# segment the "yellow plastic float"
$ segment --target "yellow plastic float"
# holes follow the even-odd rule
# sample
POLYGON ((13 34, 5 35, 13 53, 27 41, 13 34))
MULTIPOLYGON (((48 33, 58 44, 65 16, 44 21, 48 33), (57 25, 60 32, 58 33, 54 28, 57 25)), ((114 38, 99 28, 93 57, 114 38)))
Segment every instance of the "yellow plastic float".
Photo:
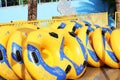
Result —
POLYGON ((33 25, 27 24, 26 24, 22 26, 18 29, 16 29, 18 30, 14 32, 11 36, 8 41, 7 52, 8 60, 10 65, 12 69, 21 79, 28 80, 32 80, 32 79, 28 72, 27 71, 23 62, 22 56, 24 48, 23 46, 25 45, 26 38, 30 32, 35 31, 33 30, 37 30, 37 27, 33 25))
POLYGON ((93 36, 93 46, 96 52, 96 53, 98 56, 104 63, 113 68, 120 68, 120 64, 115 55, 114 54, 114 53, 111 48, 108 42, 110 37, 110 33, 108 32, 106 28, 98 28, 94 31, 93 36))
MULTIPOLYGON (((73 61, 71 61, 75 58, 73 57, 69 53, 67 56, 63 51, 64 44, 65 38, 63 38, 63 33, 65 32, 63 32, 56 30, 50 30, 49 33, 47 29, 46 32, 44 30, 40 30, 30 34, 27 41, 29 43, 26 43, 32 46, 37 47, 37 49, 41 54, 44 64, 46 64, 48 66, 52 66, 53 72, 54 70, 54 66, 58 66, 61 70, 62 68, 62 72, 66 72, 67 77, 65 78, 70 79, 74 79, 80 76, 84 73, 85 69, 85 63, 83 62, 86 62, 84 58, 83 54, 81 52, 79 55, 80 56, 80 54, 82 55, 81 57, 83 57, 82 59, 80 58, 81 60, 81 61, 76 58, 75 59, 76 63, 73 61), (33 35, 34 35, 35 39, 34 37, 35 40, 32 39, 33 35), (36 37, 39 36, 41 37, 36 37), (58 33, 56 32, 58 31, 58 33), (46 38, 47 36, 47 40, 46 38), (54 48, 53 46, 54 44, 54 48), (46 58, 45 56, 46 54, 46 58), (69 55, 69 58, 68 56, 69 55)), ((29 51, 29 50, 26 49, 24 57, 24 59, 26 66, 28 69, 28 70, 31 74, 36 79, 40 79, 44 77, 40 72, 36 72, 36 70, 41 70, 41 67, 36 66, 36 65, 31 62, 30 61, 27 56, 29 51), (29 67, 31 64, 32 69, 29 67), (42 75, 38 77, 37 75, 42 75), (35 72, 33 72, 33 68, 34 70, 35 72)), ((42 72, 47 75, 53 74, 48 70, 44 70, 46 67, 43 66, 43 64, 39 64, 44 68, 43 71, 42 72), (45 73, 48 72, 49 74, 45 73)), ((59 80, 60 79, 62 80, 64 77, 63 78, 59 76, 55 75, 54 76, 47 77, 49 78, 47 79, 51 79, 50 77, 55 77, 59 80)), ((71 53, 69 48, 66 45, 66 52, 67 52, 71 53), (70 51, 67 51, 68 50, 70 51)), ((79 47, 80 49, 80 45, 77 44, 79 47)), ((77 51, 79 52, 79 48, 77 51)), ((68 45, 67 42, 66 44, 68 45)), ((75 54, 77 55, 79 54, 75 54)), ((52 78, 54 79, 56 78, 52 78)))
POLYGON ((65 33, 63 34, 64 36, 64 44, 63 42, 64 47, 63 45, 64 58, 68 59, 73 65, 74 67, 72 69, 74 68, 76 72, 74 72, 70 71, 67 75, 67 79, 75 79, 81 76, 82 76, 86 69, 87 57, 86 51, 84 46, 80 39, 78 38, 74 32, 68 32, 64 30, 59 30, 61 29, 54 31, 58 34, 60 34, 65 33))
POLYGON ((94 50, 90 41, 90 37, 93 33, 93 28, 89 27, 83 27, 81 28, 76 30, 76 32, 75 32, 77 35, 81 40, 86 47, 86 49, 88 56, 88 63, 92 66, 97 67, 101 67, 103 64, 101 60, 99 59, 94 50))
MULTIPOLYGON (((68 73, 71 68, 70 64, 68 64, 69 62, 63 66, 60 62, 59 59, 60 61, 60 55, 58 49, 58 47, 60 51, 60 46, 57 46, 61 44, 61 41, 57 39, 59 39, 59 37, 62 41, 62 37, 61 37, 56 34, 52 32, 46 33, 44 30, 43 32, 40 28, 40 30, 32 32, 28 35, 28 37, 26 41, 26 45, 25 50, 23 56, 26 68, 27 68, 32 77, 36 80, 65 80, 66 78, 66 73, 68 73), (65 71, 61 69, 61 68, 57 66, 58 64, 62 66, 65 70, 65 71)), ((64 63, 63 61, 62 63, 64 63)))
POLYGON ((19 80, 19 77, 12 71, 11 66, 10 66, 8 61, 7 58, 7 52, 6 47, 7 49, 7 44, 8 40, 11 35, 17 28, 15 27, 7 26, 3 26, 5 27, 0 27, 0 31, 1 29, 0 34, 0 77, 1 75, 4 79, 11 80, 19 80))
POLYGON ((120 35, 119 37, 120 33, 120 29, 117 29, 113 31, 112 32, 110 39, 111 46, 113 50, 113 52, 114 52, 116 56, 119 60, 120 62, 120 54, 119 56, 120 52, 120 35))
MULTIPOLYGON (((82 70, 84 71, 80 70, 78 70, 82 67, 83 63, 85 67, 86 64, 85 64, 87 60, 87 56, 85 48, 83 44, 80 39, 76 36, 77 35, 73 33, 75 32, 69 32, 65 30, 60 28, 60 29, 55 30, 53 31, 59 35, 60 34, 64 35, 64 43, 63 50, 65 55, 73 62, 75 63, 72 63, 72 64, 76 63, 74 64, 77 64, 75 69, 77 73, 77 76, 75 72, 74 73, 72 72, 67 74, 67 78, 72 79, 78 78, 78 77, 82 76, 82 75, 84 72, 86 68, 86 67, 82 70), (81 67, 77 67, 77 65, 81 65, 81 67)), ((47 32, 51 31, 51 28, 46 27, 45 29, 45 27, 40 29, 42 29, 42 31, 47 31, 47 32)))

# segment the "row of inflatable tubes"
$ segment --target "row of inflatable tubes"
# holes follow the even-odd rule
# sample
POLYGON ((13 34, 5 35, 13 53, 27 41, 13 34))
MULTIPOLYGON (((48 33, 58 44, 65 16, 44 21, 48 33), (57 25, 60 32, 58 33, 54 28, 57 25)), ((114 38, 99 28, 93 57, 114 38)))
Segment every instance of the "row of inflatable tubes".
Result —
POLYGON ((1 76, 6 79, 11 80, 17 80, 21 79, 26 80, 59 80, 74 79, 79 78, 84 74, 88 64, 94 67, 102 67, 105 65, 107 65, 112 68, 120 68, 120 54, 119 56, 120 50, 120 45, 119 47, 120 42, 120 38, 119 33, 120 35, 120 29, 116 29, 112 26, 111 28, 107 27, 102 28, 97 25, 90 25, 88 22, 84 21, 79 22, 73 21, 67 21, 63 22, 56 22, 46 27, 41 27, 39 30, 36 26, 29 24, 24 24, 24 25, 20 27, 16 27, 8 26, 0 27, 0 76, 1 76))

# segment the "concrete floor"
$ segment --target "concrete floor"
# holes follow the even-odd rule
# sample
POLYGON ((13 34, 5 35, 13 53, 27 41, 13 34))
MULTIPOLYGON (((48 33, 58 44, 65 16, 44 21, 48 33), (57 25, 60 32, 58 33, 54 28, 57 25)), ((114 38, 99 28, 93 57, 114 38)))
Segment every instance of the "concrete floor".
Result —
POLYGON ((112 69, 107 67, 99 68, 88 67, 86 70, 85 74, 80 78, 75 80, 120 80, 120 69, 112 69))
MULTIPOLYGON (((106 67, 100 68, 87 67, 86 71, 83 76, 78 79, 75 80, 120 80, 120 69, 114 69, 106 67)), ((0 80, 5 80, 1 78, 0 78, 0 80)))

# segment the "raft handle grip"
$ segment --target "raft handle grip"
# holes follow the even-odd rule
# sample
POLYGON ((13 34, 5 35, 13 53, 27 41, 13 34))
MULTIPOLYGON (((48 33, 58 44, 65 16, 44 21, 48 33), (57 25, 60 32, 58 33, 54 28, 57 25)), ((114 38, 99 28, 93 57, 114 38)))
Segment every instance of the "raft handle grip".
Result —
POLYGON ((16 57, 18 62, 22 61, 22 58, 20 54, 19 50, 16 50, 16 57))
POLYGON ((0 60, 3 60, 3 57, 1 49, 0 52, 0 60))
POLYGON ((35 52, 33 52, 31 53, 35 63, 38 63, 39 61, 37 56, 35 52))
POLYGON ((53 37, 58 38, 58 34, 54 32, 50 32, 49 35, 53 37))
POLYGON ((88 62, 86 61, 84 61, 83 65, 84 67, 88 65, 88 62))
POLYGON ((66 69, 65 70, 66 75, 71 69, 71 65, 67 65, 66 69))
POLYGON ((76 37, 76 34, 73 32, 69 32, 69 33, 72 37, 76 37))

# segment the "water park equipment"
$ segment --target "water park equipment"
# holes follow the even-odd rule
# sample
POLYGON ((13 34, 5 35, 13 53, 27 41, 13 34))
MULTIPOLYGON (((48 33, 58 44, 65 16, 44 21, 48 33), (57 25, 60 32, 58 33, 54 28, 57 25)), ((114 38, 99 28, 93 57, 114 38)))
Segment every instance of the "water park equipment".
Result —
POLYGON ((8 55, 7 56, 7 51, 6 47, 7 49, 7 44, 8 40, 11 35, 17 28, 16 27, 4 26, 5 27, 0 27, 0 31, 1 29, 0 34, 0 77, 1 75, 4 79, 13 80, 19 80, 19 77, 13 72, 9 63, 7 59, 8 55))
POLYGON ((22 79, 28 80, 32 80, 31 76, 30 76, 25 67, 22 57, 23 52, 24 48, 23 46, 24 46, 26 39, 26 38, 30 32, 35 31, 33 30, 37 30, 36 26, 28 24, 26 24, 24 25, 19 28, 14 32, 13 33, 10 37, 7 44, 8 44, 7 47, 7 51, 8 61, 13 71, 22 79))
MULTIPOLYGON (((35 33, 32 35, 31 33, 31 36, 28 40, 29 44, 35 43, 37 41, 33 40, 35 41, 31 40, 31 37, 34 35, 38 35, 40 34, 40 36, 41 36, 39 40, 36 40, 38 41, 40 46, 42 47, 40 49, 39 47, 41 54, 41 55, 45 55, 44 54, 48 55, 48 56, 45 60, 45 58, 46 57, 42 56, 43 57, 43 61, 44 59, 46 62, 48 66, 49 65, 53 66, 53 64, 50 63, 54 63, 54 65, 55 67, 55 65, 60 67, 62 70, 66 72, 66 78, 71 79, 77 78, 77 77, 81 76, 82 73, 84 73, 84 68, 85 62, 82 67, 82 65, 79 66, 77 65, 78 63, 77 64, 69 58, 67 56, 69 55, 70 56, 69 54, 67 55, 63 52, 64 48, 63 49, 64 45, 64 41, 65 37, 64 39, 62 33, 63 35, 62 31, 61 34, 57 34, 57 29, 56 31, 55 29, 56 32, 51 32, 52 30, 49 31, 49 34, 47 31, 49 30, 47 30, 45 34, 45 31, 41 31, 41 28, 40 31, 37 31, 36 34, 35 33), (48 40, 43 39, 46 37, 42 35, 46 35, 47 39, 50 39, 48 40), (56 62, 52 61, 53 62, 49 62, 49 61, 54 60, 52 59, 55 58, 54 59, 56 62), (54 48, 52 47, 53 45, 54 43, 54 48), (53 56, 54 57, 53 58, 50 58, 49 57, 52 57, 53 56), (48 58, 48 60, 48 61, 46 61, 46 59, 48 58), (50 56, 51 55, 52 53, 52 56, 50 56), (50 60, 49 60, 50 59, 52 60, 50 60)), ((34 75, 32 69, 30 72, 35 78, 35 76, 37 77, 35 74, 34 75)), ((27 67, 27 63, 29 62, 25 63, 27 67)), ((82 61, 79 62, 79 63, 80 64, 82 61)), ((38 74, 38 72, 35 73, 38 74)), ((24 59, 27 61, 25 58, 24 59)), ((36 44, 38 44, 37 42, 36 44)), ((26 52, 25 54, 27 54, 26 52)), ((35 67, 34 65, 33 67, 35 67)), ((35 44, 34 45, 35 47, 35 44)), ((66 48, 67 50, 67 47, 66 48)), ((83 59, 84 61, 84 58, 83 59)))
POLYGON ((110 34, 107 30, 106 28, 99 28, 95 29, 95 30, 93 34, 93 46, 95 51, 98 56, 104 63, 113 68, 120 68, 120 64, 114 53, 111 48, 108 42, 110 38, 110 34))
POLYGON ((51 32, 49 33, 44 32, 46 31, 41 31, 41 28, 40 30, 32 32, 28 35, 28 37, 26 41, 26 45, 27 45, 24 52, 23 57, 25 64, 25 65, 29 72, 32 76, 35 79, 39 80, 40 79, 49 80, 53 79, 51 80, 64 80, 66 77, 66 73, 69 71, 71 67, 70 66, 66 64, 66 66, 64 66, 64 67, 66 71, 62 70, 61 68, 56 65, 56 64, 60 64, 58 60, 60 58, 59 51, 57 51, 57 48, 60 48, 60 46, 58 46, 58 42, 59 42, 59 43, 61 42, 56 39, 58 38, 58 35, 52 36, 55 34, 51 32), (52 42, 51 44, 51 41, 54 41, 54 43, 52 42), (57 42, 56 41, 56 40, 59 41, 57 42), (51 51, 52 48, 52 53, 51 51), (53 46, 54 44, 54 48, 53 46), (49 47, 50 46, 52 47, 49 47))
POLYGON ((120 51, 119 47, 120 49, 119 43, 120 43, 119 39, 120 41, 119 32, 120 34, 120 29, 115 29, 117 30, 113 30, 110 37, 110 43, 113 50, 113 51, 118 59, 119 61, 120 59, 120 54, 119 56, 120 51))
POLYGON ((77 35, 81 40, 86 47, 86 49, 88 56, 88 63, 92 66, 96 67, 100 67, 104 64, 103 63, 98 57, 96 54, 96 52, 95 52, 93 47, 92 46, 90 38, 91 35, 93 35, 93 31, 94 29, 88 26, 89 27, 83 27, 76 30, 75 32, 77 35))
POLYGON ((85 71, 87 63, 87 56, 85 48, 82 42, 76 35, 76 34, 73 33, 75 32, 69 32, 63 29, 60 29, 56 30, 56 33, 60 34, 65 33, 63 34, 64 36, 64 41, 63 46, 64 44, 63 48, 64 56, 63 58, 68 58, 68 60, 70 60, 74 66, 76 72, 76 76, 75 77, 75 73, 73 73, 69 74, 68 79, 74 79, 79 77, 82 76, 85 71))

